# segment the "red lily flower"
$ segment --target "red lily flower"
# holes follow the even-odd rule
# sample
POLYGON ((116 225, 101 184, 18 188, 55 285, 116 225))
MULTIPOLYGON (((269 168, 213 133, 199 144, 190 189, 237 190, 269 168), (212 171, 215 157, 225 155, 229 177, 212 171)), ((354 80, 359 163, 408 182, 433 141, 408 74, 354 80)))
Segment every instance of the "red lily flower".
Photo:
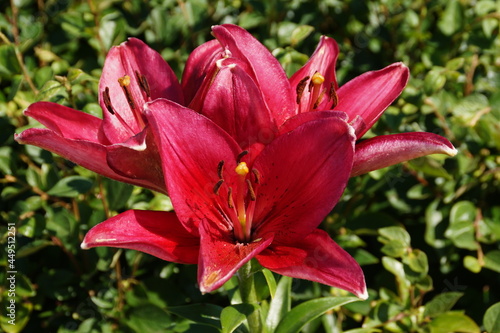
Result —
POLYGON ((125 247, 146 252, 171 261, 198 263, 198 279, 201 291, 209 292, 220 287, 245 263, 254 257, 265 267, 280 274, 310 280, 345 289, 363 298, 367 297, 363 274, 359 265, 324 232, 316 228, 339 200, 348 180, 353 160, 355 135, 352 127, 347 124, 345 116, 329 117, 305 123, 280 136, 264 147, 258 155, 244 151, 231 135, 205 116, 166 100, 158 100, 148 104, 146 115, 159 148, 169 193, 176 212, 176 218, 172 213, 131 211, 119 215, 96 226, 87 233, 82 247, 107 246, 125 247))
MULTIPOLYGON (((407 83, 409 75, 408 68, 401 63, 396 63, 378 71, 367 72, 339 87, 336 79, 335 68, 339 50, 337 43, 331 38, 323 36, 316 50, 308 62, 288 80, 279 63, 263 45, 242 28, 227 24, 213 27, 213 33, 219 43, 219 48, 214 40, 197 48, 191 56, 198 64, 197 77, 208 76, 210 80, 192 80, 190 75, 185 76, 189 82, 192 93, 191 105, 195 105, 194 109, 210 117, 215 114, 221 114, 232 105, 259 111, 260 122, 269 124, 263 127, 266 135, 256 130, 249 132, 249 142, 267 144, 269 138, 282 134, 305 122, 330 116, 317 111, 342 111, 346 113, 359 139, 369 130, 387 108, 401 93, 407 83), (217 96, 225 103, 218 109, 206 109, 196 100, 210 93, 210 97, 217 96), (238 80, 244 81, 243 89, 233 83, 238 80)), ((398 134, 372 138, 357 144, 352 176, 358 175, 425 155, 440 153, 452 156, 456 154, 456 150, 447 139, 432 133, 419 132, 398 134)), ((238 128, 237 124, 246 122, 251 123, 246 112, 233 112, 222 121, 212 118, 230 134, 236 135, 231 128, 238 128)), ((335 112, 331 116, 339 115, 335 112)))
POLYGON ((20 143, 35 145, 56 153, 86 168, 113 179, 156 190, 166 193, 159 155, 144 115, 144 103, 159 98, 164 98, 180 103, 184 102, 181 87, 173 71, 160 55, 138 39, 133 38, 119 46, 113 47, 107 55, 99 85, 99 100, 103 113, 103 119, 51 102, 40 102, 30 105, 24 113, 42 123, 48 128, 31 128, 14 137, 20 143))

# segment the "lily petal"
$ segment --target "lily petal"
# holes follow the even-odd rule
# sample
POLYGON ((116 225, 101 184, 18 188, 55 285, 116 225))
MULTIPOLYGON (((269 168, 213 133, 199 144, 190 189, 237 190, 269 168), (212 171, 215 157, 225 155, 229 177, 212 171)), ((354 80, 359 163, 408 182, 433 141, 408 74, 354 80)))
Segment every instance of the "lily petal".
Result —
POLYGON ((199 237, 196 237, 186 231, 173 212, 129 210, 111 218, 93 227, 86 235, 81 245, 82 249, 87 249, 100 246, 117 247, 135 250, 150 254, 164 260, 172 262, 187 264, 196 264, 198 261, 199 247, 199 237))
POLYGON ((277 59, 270 53, 268 49, 244 29, 234 25, 227 24, 212 27, 213 34, 225 49, 230 52, 230 56, 247 63, 252 70, 249 74, 252 75, 257 84, 260 88, 264 97, 264 101, 272 112, 277 124, 281 124, 295 113, 295 99, 286 74, 277 59))
POLYGON ((224 59, 217 64, 220 68, 208 91, 205 99, 199 112, 205 115, 214 122, 231 135, 242 148, 246 149, 251 145, 257 142, 265 144, 269 143, 277 134, 277 129, 271 114, 263 100, 259 89, 251 77, 239 66, 239 62, 234 59, 224 59))
POLYGON ((346 113, 341 111, 318 111, 314 112, 309 112, 301 113, 287 120, 279 129, 280 135, 288 132, 309 121, 321 119, 331 117, 336 117, 346 122, 348 121, 348 117, 346 113))
POLYGON ((228 230, 221 230, 217 225, 205 218, 200 225, 200 251, 198 273, 199 288, 203 292, 210 292, 220 287, 244 264, 267 247, 273 241, 272 237, 262 238, 253 242, 245 244, 241 243, 235 243, 232 231, 228 230))
POLYGON ((187 229, 193 232, 197 232, 200 220, 205 217, 213 221, 217 220, 216 216, 220 216, 214 204, 220 198, 214 194, 214 185, 219 181, 218 166, 223 159, 226 163, 225 168, 229 170, 234 169, 236 157, 242 150, 226 132, 206 117, 197 113, 192 110, 166 100, 156 100, 148 105, 146 114, 156 141, 162 159, 163 171, 168 187, 168 191, 177 214, 187 229), (200 213, 204 215, 196 215, 195 211, 200 213))
POLYGON ((128 41, 112 48, 107 55, 99 85, 99 102, 103 111, 104 125, 103 134, 111 143, 124 142, 131 136, 131 130, 134 134, 140 132, 142 128, 138 115, 147 101, 159 98, 164 98, 183 104, 183 95, 181 87, 175 74, 159 53, 152 49, 141 41, 131 37, 128 41), (133 111, 125 94, 118 80, 126 75, 130 77, 129 89, 137 110, 133 111), (113 108, 128 126, 130 130, 125 127, 118 117, 107 111, 108 107, 103 96, 107 87, 109 91, 109 99, 113 108), (150 97, 147 96, 139 81, 137 74, 144 76, 150 88, 150 97))
POLYGON ((456 155, 457 151, 449 141, 443 137, 436 134, 424 132, 414 132, 410 133, 405 133, 390 135, 383 135, 362 141, 356 144, 356 149, 351 177, 359 175, 399 163, 405 161, 432 154, 446 154, 450 156, 456 155))
POLYGON ((360 266, 349 254, 333 241, 325 231, 318 229, 306 237, 294 241, 293 244, 279 245, 273 243, 270 247, 257 256, 257 259, 263 267, 265 267, 276 273, 295 278, 305 279, 340 288, 351 292, 363 300, 368 297, 363 273, 360 266))
POLYGON ((358 115, 364 120, 364 129, 360 130, 356 128, 356 132, 359 138, 368 131, 392 102, 399 96, 406 85, 409 77, 409 69, 402 63, 396 63, 380 70, 367 72, 351 80, 339 88, 337 92, 338 98, 338 103, 334 110, 346 112, 349 116, 350 121, 355 120, 358 115))
POLYGON ((42 101, 31 104, 23 113, 27 116, 31 117, 61 136, 70 139, 85 140, 87 141, 98 142, 98 129, 102 122, 102 120, 84 112, 75 110, 65 106, 50 102, 46 102, 42 101))
POLYGON ((223 48, 217 40, 212 40, 207 42, 206 42, 199 46, 189 55, 182 76, 181 83, 185 99, 185 105, 189 105, 199 90, 205 78, 212 79, 212 75, 209 75, 216 66, 216 61, 222 58, 223 48))
MULTIPOLYGON (((295 73, 294 73, 290 79, 290 83, 292 90, 296 92, 299 85, 302 80, 307 77, 311 78, 316 72, 322 75, 324 79, 324 84, 327 88, 327 92, 332 84, 335 90, 339 88, 336 79, 336 62, 338 57, 339 51, 338 45, 334 39, 324 36, 322 36, 316 49, 306 64, 295 73)), ((310 97, 311 92, 309 89, 305 88, 300 99, 301 110, 307 110, 310 97)), ((325 96, 315 109, 322 110, 331 109, 332 102, 325 96)))
POLYGON ((329 117, 307 122, 293 130, 280 136, 268 145, 256 159, 253 167, 259 172, 262 177, 261 185, 256 189, 257 196, 254 219, 254 225, 259 236, 269 232, 274 234, 276 241, 301 239, 315 229, 336 204, 343 192, 348 180, 352 165, 355 138, 353 129, 343 119, 336 117, 329 117))

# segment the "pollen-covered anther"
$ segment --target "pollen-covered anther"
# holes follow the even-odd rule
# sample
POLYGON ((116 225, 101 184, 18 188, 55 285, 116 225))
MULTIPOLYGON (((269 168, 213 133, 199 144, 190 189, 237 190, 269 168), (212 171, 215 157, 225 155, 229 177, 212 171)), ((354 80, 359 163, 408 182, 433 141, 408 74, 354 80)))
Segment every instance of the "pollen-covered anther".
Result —
POLYGON ((252 169, 252 173, 253 173, 255 178, 255 182, 256 184, 260 184, 260 177, 261 179, 260 172, 256 169, 252 169))
POLYGON ((309 80, 310 76, 307 76, 302 79, 302 81, 301 79, 297 85, 296 90, 296 103, 299 104, 300 104, 301 99, 306 85, 308 80, 309 80))
POLYGON ((236 162, 239 164, 240 163, 242 158, 248 154, 250 152, 247 150, 245 150, 240 153, 238 155, 236 159, 236 162))
POLYGON ((256 196, 250 180, 251 179, 246 179, 246 182, 248 187, 250 198, 252 201, 256 201, 256 196))
POLYGON ((214 194, 218 195, 220 193, 218 193, 220 188, 224 182, 224 180, 223 179, 219 179, 219 181, 214 185, 213 190, 214 194))
POLYGON ((337 106, 338 102, 338 96, 335 89, 335 85, 334 82, 331 82, 329 92, 329 100, 332 101, 332 109, 337 106))
POLYGON ((245 176, 249 173, 249 169, 246 163, 245 162, 241 162, 236 166, 235 171, 239 176, 245 176))

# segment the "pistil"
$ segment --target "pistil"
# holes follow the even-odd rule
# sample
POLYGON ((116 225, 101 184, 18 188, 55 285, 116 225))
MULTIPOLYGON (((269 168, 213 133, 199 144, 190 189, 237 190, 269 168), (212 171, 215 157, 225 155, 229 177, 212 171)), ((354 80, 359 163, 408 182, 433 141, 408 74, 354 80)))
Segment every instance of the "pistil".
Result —
POLYGON ((145 124, 139 109, 138 110, 129 86, 131 81, 130 77, 127 75, 124 76, 118 79, 118 83, 119 83, 125 95, 130 108, 136 120, 140 127, 140 128, 144 128, 145 124))
POLYGON ((241 226, 241 229, 245 231, 244 233, 244 237, 243 241, 249 241, 249 237, 250 235, 246 232, 247 228, 247 220, 245 199, 246 193, 246 177, 249 172, 249 168, 245 162, 239 162, 235 170, 238 176, 237 186, 238 186, 236 193, 236 208, 237 212, 238 220, 241 226))

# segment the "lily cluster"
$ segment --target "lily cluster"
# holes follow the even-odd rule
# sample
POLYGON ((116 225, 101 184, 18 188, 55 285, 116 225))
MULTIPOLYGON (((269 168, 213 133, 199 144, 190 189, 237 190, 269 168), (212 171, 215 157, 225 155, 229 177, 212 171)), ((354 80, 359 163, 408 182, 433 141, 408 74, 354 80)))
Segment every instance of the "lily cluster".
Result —
POLYGON ((169 66, 156 51, 134 38, 110 50, 105 62, 99 86, 99 101, 103 111, 103 119, 50 102, 33 103, 24 113, 47 127, 28 129, 15 137, 18 142, 42 147, 107 177, 161 192, 170 196, 176 212, 129 210, 100 223, 88 232, 81 247, 109 246, 138 250, 172 262, 198 265, 198 281, 201 292, 210 292, 220 287, 243 265, 255 257, 264 268, 283 275, 315 281, 347 290, 362 298, 368 297, 363 273, 359 265, 318 226, 339 200, 350 177, 425 155, 437 153, 455 155, 456 151, 446 138, 430 133, 408 133, 380 136, 358 142, 406 86, 409 70, 400 62, 378 71, 368 72, 339 87, 334 70, 339 50, 334 39, 322 37, 316 50, 307 63, 290 78, 270 52, 244 29, 233 25, 220 25, 212 28, 215 39, 199 46, 189 57, 180 83, 169 66))

